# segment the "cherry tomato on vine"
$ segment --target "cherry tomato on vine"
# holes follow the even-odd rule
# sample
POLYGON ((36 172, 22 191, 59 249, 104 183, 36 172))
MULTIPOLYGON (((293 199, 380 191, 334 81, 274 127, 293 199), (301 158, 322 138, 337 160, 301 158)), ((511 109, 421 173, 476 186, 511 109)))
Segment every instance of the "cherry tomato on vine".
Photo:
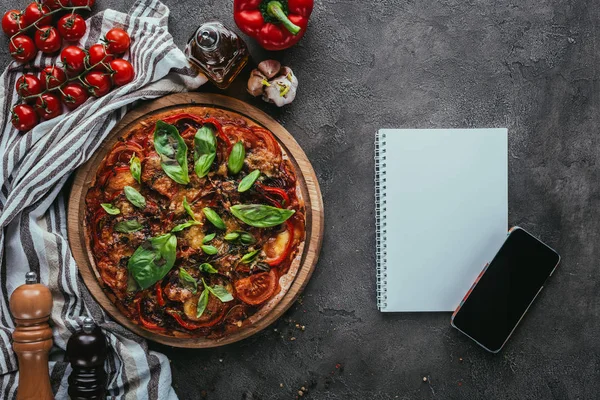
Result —
POLYGON ((111 55, 107 55, 105 45, 101 44, 93 44, 88 50, 88 68, 94 66, 93 70, 100 71, 105 71, 107 67, 98 63, 102 62, 107 65, 115 58, 111 55))
POLYGON ((117 86, 122 86, 132 81, 134 77, 134 71, 132 65, 127 61, 123 59, 116 59, 110 62, 111 75, 113 83, 117 86))
POLYGON ((62 42, 61 38, 57 31, 55 27, 49 26, 44 26, 37 30, 34 36, 36 45, 39 50, 46 54, 56 53, 61 48, 62 42))
POLYGON ((12 115, 11 122, 15 128, 21 131, 29 131, 38 124, 39 120, 38 116, 32 106, 24 104, 20 104, 15 106, 12 110, 12 115))
POLYGON ((55 94, 49 93, 44 93, 37 99, 35 105, 35 109, 37 113, 42 119, 47 120, 51 119, 56 117, 62 113, 62 108, 61 103, 59 99, 55 94))
POLYGON ((58 21, 57 26, 61 36, 67 41, 72 42, 76 42, 84 36, 86 32, 87 27, 84 19, 80 15, 76 14, 66 14, 58 21))
POLYGON ((84 6, 93 7, 95 3, 95 0, 71 0, 70 3, 72 6, 79 7, 84 6))
POLYGON ((9 42, 9 51, 12 57, 16 60, 20 62, 25 63, 30 61, 35 58, 37 53, 37 49, 35 45, 33 40, 29 37, 25 35, 21 34, 13 38, 9 42))
POLYGON ((66 70, 67 74, 72 76, 81 73, 85 68, 84 61, 86 56, 84 51, 80 48, 75 46, 68 46, 63 49, 60 55, 60 58, 66 70))
POLYGON ((84 81, 92 87, 87 88, 92 96, 101 97, 107 94, 111 90, 112 86, 110 76, 106 73, 98 71, 91 71, 85 76, 84 81))
POLYGON ((47 5, 51 10, 54 10, 63 7, 67 7, 69 3, 69 0, 43 0, 43 4, 47 5))
POLYGON ((107 45, 107 53, 114 55, 118 55, 126 52, 130 45, 130 38, 126 31, 120 28, 113 28, 106 33, 104 41, 105 41, 107 45))
POLYGON ((8 10, 4 15, 2 19, 2 30, 9 36, 11 36, 18 32, 21 28, 25 26, 21 12, 22 11, 16 10, 8 10))
MULTIPOLYGON (((16 90, 20 97, 26 97, 36 95, 42 92, 42 85, 39 79, 35 75, 31 74, 25 74, 18 78, 16 85, 16 90)), ((33 99, 29 99, 30 102, 33 99)))
POLYGON ((47 89, 55 88, 65 82, 67 78, 64 70, 53 65, 52 66, 48 66, 43 69, 40 74, 40 81, 42 85, 42 88, 47 89))
POLYGON ((41 26, 50 25, 52 22, 52 15, 44 16, 50 12, 50 8, 46 5, 40 4, 36 2, 32 2, 26 8, 23 15, 24 25, 27 26, 31 25, 37 22, 37 26, 41 26), (44 18, 40 20, 43 16, 44 18))
POLYGON ((71 82, 62 87, 62 100, 66 107, 72 110, 78 107, 86 101, 89 97, 87 89, 81 84, 77 82, 71 82))

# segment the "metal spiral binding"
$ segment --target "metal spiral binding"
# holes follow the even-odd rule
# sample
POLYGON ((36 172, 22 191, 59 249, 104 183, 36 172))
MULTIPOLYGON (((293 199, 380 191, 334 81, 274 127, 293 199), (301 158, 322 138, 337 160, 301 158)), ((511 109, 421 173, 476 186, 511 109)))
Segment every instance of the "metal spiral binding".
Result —
POLYGON ((376 225, 376 258, 377 274, 376 278, 377 286, 377 305, 379 310, 387 309, 387 242, 386 238, 387 234, 386 211, 386 192, 387 187, 386 180, 386 134, 378 132, 375 142, 375 201, 376 207, 375 211, 376 225))

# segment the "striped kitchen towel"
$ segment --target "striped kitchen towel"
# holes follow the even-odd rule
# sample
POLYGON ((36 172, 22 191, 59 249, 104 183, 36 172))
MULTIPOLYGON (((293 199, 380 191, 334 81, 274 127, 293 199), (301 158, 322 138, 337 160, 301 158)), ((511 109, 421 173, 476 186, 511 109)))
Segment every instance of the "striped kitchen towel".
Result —
POLYGON ((0 77, 0 130, 0 258, 2 262, 0 272, 0 399, 13 399, 18 385, 18 364, 11 347, 11 333, 14 326, 9 314, 8 299, 15 288, 23 283, 26 271, 36 271, 42 282, 51 288, 54 304, 51 319, 55 346, 51 354, 50 370, 53 389, 57 399, 67 398, 67 379, 71 367, 62 360, 68 339, 78 329, 82 316, 91 316, 108 336, 111 350, 105 368, 108 372, 108 395, 112 398, 141 399, 177 399, 171 385, 171 374, 168 360, 164 355, 148 350, 146 342, 110 319, 93 299, 81 281, 67 241, 66 222, 66 207, 68 192, 63 188, 70 175, 94 153, 110 131, 136 101, 155 98, 174 92, 196 89, 207 79, 194 73, 181 50, 177 48, 167 28, 169 9, 158 0, 138 0, 127 14, 108 9, 87 19, 88 31, 79 44, 86 48, 96 43, 111 28, 117 26, 127 30, 132 40, 128 58, 137 74, 131 83, 115 89, 100 99, 90 99, 76 110, 41 124, 25 134, 16 131, 10 121, 10 110, 18 100, 14 89, 16 80, 23 72, 36 71, 58 60, 38 53, 33 66, 24 67, 13 62, 0 77))

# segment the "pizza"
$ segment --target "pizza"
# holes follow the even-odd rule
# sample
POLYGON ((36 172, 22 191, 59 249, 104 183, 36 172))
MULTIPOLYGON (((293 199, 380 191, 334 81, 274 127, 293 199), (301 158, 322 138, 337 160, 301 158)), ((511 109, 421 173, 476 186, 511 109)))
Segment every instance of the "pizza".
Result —
POLYGON ((217 338, 250 325, 275 305, 289 287, 297 270, 305 236, 305 210, 295 168, 285 151, 270 131, 241 115, 224 109, 191 106, 171 110, 139 119, 128 127, 101 162, 85 198, 85 226, 88 243, 102 287, 122 313, 144 329, 168 336, 217 338))

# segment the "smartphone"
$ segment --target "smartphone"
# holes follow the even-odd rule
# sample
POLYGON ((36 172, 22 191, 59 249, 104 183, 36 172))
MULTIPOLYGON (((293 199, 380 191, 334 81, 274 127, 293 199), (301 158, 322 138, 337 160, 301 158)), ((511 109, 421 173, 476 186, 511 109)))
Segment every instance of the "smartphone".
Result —
POLYGON ((499 352, 505 344, 543 287, 544 283, 553 273, 560 261, 560 254, 520 227, 515 227, 510 230, 505 241, 497 253, 484 269, 452 316, 451 325, 472 339, 485 349, 493 353, 499 352))

